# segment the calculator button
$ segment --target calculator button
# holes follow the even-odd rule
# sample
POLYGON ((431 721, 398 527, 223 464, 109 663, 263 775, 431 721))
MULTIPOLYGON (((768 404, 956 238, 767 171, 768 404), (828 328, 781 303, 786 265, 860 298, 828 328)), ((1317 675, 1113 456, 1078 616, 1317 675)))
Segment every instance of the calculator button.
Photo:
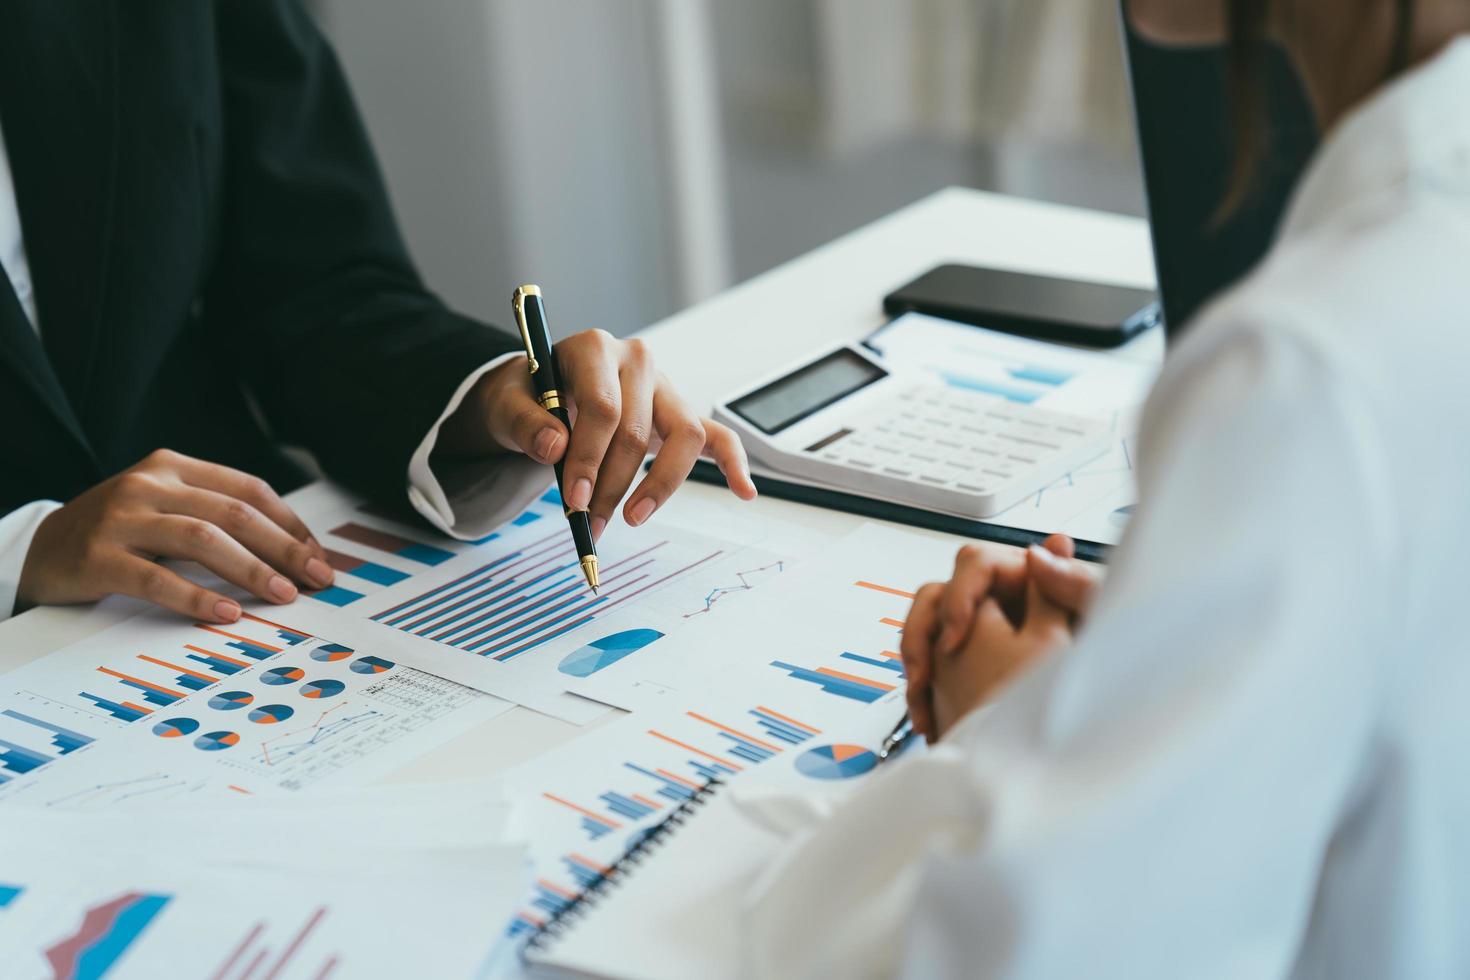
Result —
POLYGON ((961 490, 977 494, 987 494, 990 492, 988 487, 968 483, 960 482, 955 485, 961 490))
POLYGON ((913 478, 915 474, 911 470, 890 466, 884 466, 882 471, 888 474, 905 478, 913 478))

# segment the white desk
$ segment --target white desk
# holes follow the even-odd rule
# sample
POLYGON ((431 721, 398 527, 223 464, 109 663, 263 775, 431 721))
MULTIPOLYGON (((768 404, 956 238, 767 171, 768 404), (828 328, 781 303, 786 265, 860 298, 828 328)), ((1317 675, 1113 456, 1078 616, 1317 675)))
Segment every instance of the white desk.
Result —
MULTIPOLYGON (((695 405, 708 406, 721 395, 812 348, 868 334, 883 323, 882 296, 935 265, 958 262, 1152 288, 1154 279, 1147 225, 1142 220, 953 188, 941 191, 648 328, 643 334, 661 367, 695 405)), ((462 777, 509 767, 577 736, 579 727, 518 707, 442 747, 388 779, 392 781, 428 781, 462 777)), ((0 670, 9 669, 113 624, 137 608, 128 601, 111 600, 94 608, 48 608, 34 610, 0 624, 0 670)), ((836 536, 860 524, 860 518, 774 500, 742 505, 729 498, 731 519, 759 520, 766 515, 780 515, 836 536)), ((1131 342, 1121 353, 1156 361, 1163 339, 1157 329, 1131 342)), ((728 495, 708 486, 690 485, 680 492, 724 500, 728 495)))

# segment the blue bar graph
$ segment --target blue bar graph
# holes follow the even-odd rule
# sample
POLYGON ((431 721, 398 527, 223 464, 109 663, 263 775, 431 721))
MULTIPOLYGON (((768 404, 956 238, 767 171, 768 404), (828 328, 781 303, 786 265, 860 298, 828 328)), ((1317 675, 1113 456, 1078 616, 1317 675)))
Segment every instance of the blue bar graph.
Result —
POLYGON ((196 677, 191 674, 179 674, 174 677, 176 681, 180 686, 192 691, 198 691, 210 686, 217 681, 196 677))
POLYGON ((0 766, 17 775, 23 775, 52 761, 52 757, 9 741, 0 738, 0 766))
POLYGON ((563 894, 543 881, 537 881, 534 887, 534 896, 531 902, 532 907, 551 915, 555 914, 572 901, 572 897, 563 894))
POLYGON ((216 672, 228 676, 236 673, 246 668, 216 656, 207 654, 187 654, 186 658, 202 664, 216 672))
POLYGON ((787 671, 795 679, 816 684, 828 693, 871 704, 882 698, 892 688, 857 681, 779 661, 772 661, 771 666, 787 671))
POLYGON ((312 638, 309 634, 283 627, 275 626, 272 624, 274 631, 279 639, 289 646, 294 646, 312 638))
POLYGON ((136 680, 119 678, 118 682, 141 692, 143 699, 151 704, 162 706, 169 706, 181 700, 181 696, 171 693, 156 686, 151 686, 136 680))
POLYGON ((624 766, 632 771, 658 782, 659 786, 655 794, 675 802, 680 802, 693 796, 696 790, 677 780, 630 762, 625 762, 624 766))
POLYGON ((512 525, 520 527, 525 526, 538 520, 542 517, 541 513, 534 511, 526 511, 521 514, 512 521, 512 525))
POLYGON ((791 722, 785 720, 766 709, 750 709, 749 713, 756 718, 758 723, 770 736, 788 744, 797 745, 815 736, 816 733, 791 722))
POLYGON ((476 638, 521 614, 525 603, 559 589, 565 591, 568 584, 576 581, 571 575, 563 574, 573 565, 562 564, 526 582, 522 589, 507 600, 506 588, 514 583, 513 578, 479 594, 491 596, 451 619, 434 624, 431 628, 438 631, 431 638, 454 645, 460 645, 476 638), (543 584, 547 578, 553 579, 549 583, 543 584))
POLYGON ((371 617, 374 621, 383 622, 387 625, 401 628, 404 621, 417 617, 443 603, 449 602, 482 584, 479 580, 495 569, 521 556, 523 552, 515 551, 478 568, 449 582, 396 605, 371 617))
POLYGON ((851 652, 843 652, 840 657, 900 674, 904 673, 901 661, 897 659, 887 658, 880 659, 867 657, 851 652))
POLYGON ((65 755, 92 742, 93 739, 80 733, 11 709, 4 709, 3 715, 48 731, 52 733, 52 744, 58 751, 58 755, 65 755))
POLYGON ((689 760, 688 765, 705 780, 720 779, 735 775, 736 770, 723 765, 706 763, 695 760, 689 760))
POLYGON ((267 659, 274 655, 274 651, 262 646, 246 641, 230 641, 226 645, 256 660, 262 660, 267 659))
POLYGON ((421 635, 433 634, 436 640, 464 630, 494 616, 506 607, 502 602, 508 589, 517 581, 514 577, 500 579, 490 578, 476 584, 472 590, 450 604, 436 604, 428 614, 400 627, 406 631, 414 631, 421 635))
POLYGON ((146 709, 138 709, 84 692, 80 692, 80 697, 92 701, 99 707, 106 711, 114 717, 128 722, 132 722, 144 717, 149 713, 146 709))
POLYGON ((604 877, 601 868, 595 867, 574 855, 563 856, 562 861, 568 872, 577 883, 579 887, 585 889, 604 877))
POLYGON ((607 824, 589 817, 582 817, 580 822, 582 827, 588 834, 591 840, 596 841, 606 834, 611 833, 614 828, 607 824))
POLYGON ((745 761, 757 764, 774 756, 776 752, 726 732, 719 732, 718 736, 733 743, 728 753, 745 761))
POLYGON ((609 791, 598 797, 609 807, 607 808, 616 814, 634 820, 639 820, 658 811, 657 808, 616 792, 609 791))
POLYGON ((0 910, 11 904, 24 890, 21 886, 17 886, 0 883, 0 910))

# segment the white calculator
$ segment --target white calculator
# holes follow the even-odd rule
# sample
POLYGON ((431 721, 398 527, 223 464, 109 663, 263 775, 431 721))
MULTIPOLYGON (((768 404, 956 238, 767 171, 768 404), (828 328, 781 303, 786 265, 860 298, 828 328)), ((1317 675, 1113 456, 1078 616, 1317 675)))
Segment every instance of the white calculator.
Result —
POLYGON ((861 495, 976 518, 997 515, 1106 451, 1113 439, 1110 425, 1091 418, 1052 411, 991 394, 950 387, 924 374, 900 374, 890 371, 877 356, 858 346, 844 344, 745 390, 715 407, 715 417, 738 432, 752 461, 769 470, 861 495))

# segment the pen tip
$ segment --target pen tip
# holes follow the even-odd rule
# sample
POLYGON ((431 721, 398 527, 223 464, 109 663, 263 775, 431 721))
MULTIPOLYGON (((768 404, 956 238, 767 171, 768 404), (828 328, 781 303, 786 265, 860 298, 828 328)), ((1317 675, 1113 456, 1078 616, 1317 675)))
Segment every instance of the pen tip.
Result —
POLYGON ((595 586, 591 586, 591 590, 596 596, 599 592, 598 587, 594 585, 595 586))

